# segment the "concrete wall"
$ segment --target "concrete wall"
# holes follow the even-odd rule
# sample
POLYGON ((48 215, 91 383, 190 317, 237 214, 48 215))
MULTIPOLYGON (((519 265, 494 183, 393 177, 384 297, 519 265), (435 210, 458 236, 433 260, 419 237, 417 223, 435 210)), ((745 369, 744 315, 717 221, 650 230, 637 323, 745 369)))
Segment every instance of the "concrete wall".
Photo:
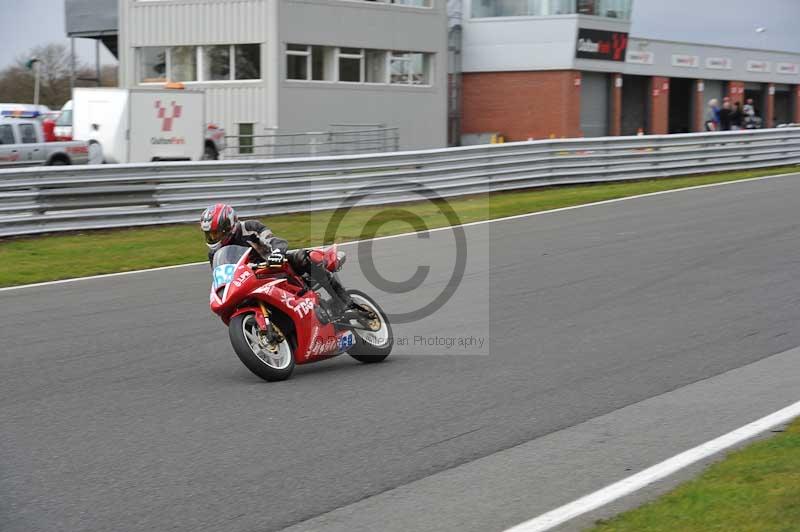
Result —
POLYGON ((463 66, 464 72, 480 72, 538 70, 565 70, 577 68, 583 70, 614 71, 618 63, 612 62, 575 59, 577 32, 579 27, 604 30, 628 32, 629 23, 617 20, 575 15, 560 15, 545 17, 514 17, 473 19, 465 17, 463 36, 463 66), (578 66, 581 62, 593 67, 588 69, 578 66))
POLYGON ((401 149, 445 147, 447 142, 447 21, 444 1, 437 1, 430 10, 390 4, 333 0, 283 0, 279 8, 281 58, 279 65, 279 123, 281 132, 326 131, 333 124, 382 124, 399 129, 401 149), (433 54, 431 86, 413 86, 294 81, 286 81, 286 63, 283 51, 288 43, 418 52, 433 54))
POLYGON ((446 146, 446 15, 443 1, 430 9, 388 4, 337 0, 267 0, 138 2, 134 0, 120 0, 120 86, 130 88, 138 86, 136 48, 144 46, 166 46, 257 43, 261 45, 261 80, 186 83, 187 88, 206 90, 206 118, 224 127, 229 134, 235 134, 241 122, 254 123, 256 134, 268 131, 303 132, 327 129, 331 123, 382 123, 400 128, 401 146, 410 148, 446 146), (297 43, 433 53, 433 75, 432 87, 373 86, 335 83, 301 83, 285 81, 285 43, 297 43))
POLYGON ((652 64, 636 64, 629 61, 624 64, 624 74, 655 75, 696 79, 749 81, 758 82, 771 82, 796 84, 800 83, 800 54, 753 50, 651 40, 636 37, 630 40, 628 48, 629 60, 632 52, 645 52, 652 61, 652 64), (748 69, 748 61, 768 63, 769 72, 755 72, 748 69), (696 66, 676 66, 672 63, 692 64, 685 61, 673 61, 674 56, 685 56, 684 59, 697 57, 696 66), (779 63, 783 65, 785 71, 789 65, 797 66, 797 73, 785 74, 777 72, 779 63), (720 68, 709 68, 708 64, 715 64, 720 68))

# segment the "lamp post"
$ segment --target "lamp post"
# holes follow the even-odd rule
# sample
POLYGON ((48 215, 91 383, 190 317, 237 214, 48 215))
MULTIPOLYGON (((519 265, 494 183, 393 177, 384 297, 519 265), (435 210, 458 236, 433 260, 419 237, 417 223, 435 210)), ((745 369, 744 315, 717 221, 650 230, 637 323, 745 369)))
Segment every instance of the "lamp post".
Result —
POLYGON ((37 57, 33 57, 27 61, 26 66, 28 69, 33 70, 35 78, 34 95, 34 105, 38 106, 39 102, 40 88, 40 61, 37 57))

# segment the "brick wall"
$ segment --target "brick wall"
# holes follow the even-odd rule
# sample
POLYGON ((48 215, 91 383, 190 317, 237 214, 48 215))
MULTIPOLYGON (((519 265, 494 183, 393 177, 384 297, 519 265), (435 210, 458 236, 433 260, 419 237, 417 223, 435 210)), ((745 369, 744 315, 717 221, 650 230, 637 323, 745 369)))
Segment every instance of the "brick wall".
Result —
POLYGON ((573 71, 533 71, 527 72, 464 73, 463 78, 463 106, 462 133, 500 132, 510 141, 547 138, 551 135, 558 137, 580 137, 580 73, 573 71))
POLYGON ((623 80, 622 74, 613 74, 612 79, 611 98, 610 121, 610 135, 615 136, 621 135, 622 127, 622 102, 623 80))
POLYGON ((768 83, 767 86, 766 103, 765 107, 766 107, 763 118, 764 120, 764 127, 769 128, 774 127, 775 101, 775 87, 774 83, 768 83))
POLYGON ((705 127, 704 118, 707 106, 705 102, 704 81, 702 80, 695 80, 693 85, 694 99, 694 108, 693 131, 697 132, 701 132, 705 131, 705 127))
POLYGON ((669 77, 655 76, 651 78, 650 93, 651 102, 650 109, 650 134, 667 134, 669 123, 669 77))

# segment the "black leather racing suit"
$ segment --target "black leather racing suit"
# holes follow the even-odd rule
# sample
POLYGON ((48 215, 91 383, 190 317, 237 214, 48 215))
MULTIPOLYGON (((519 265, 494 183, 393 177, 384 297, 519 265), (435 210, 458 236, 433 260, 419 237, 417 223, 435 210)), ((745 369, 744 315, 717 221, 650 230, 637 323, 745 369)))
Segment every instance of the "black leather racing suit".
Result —
MULTIPOLYGON (((336 277, 321 265, 310 260, 307 249, 288 250, 288 242, 273 235, 270 229, 257 220, 239 221, 230 240, 226 245, 235 245, 254 248, 255 255, 251 252, 252 262, 265 262, 267 258, 274 250, 278 250, 285 255, 293 270, 298 274, 306 274, 322 286, 335 301, 336 306, 342 310, 352 304, 351 298, 336 277)), ((214 252, 209 252, 209 262, 213 261, 214 252)))

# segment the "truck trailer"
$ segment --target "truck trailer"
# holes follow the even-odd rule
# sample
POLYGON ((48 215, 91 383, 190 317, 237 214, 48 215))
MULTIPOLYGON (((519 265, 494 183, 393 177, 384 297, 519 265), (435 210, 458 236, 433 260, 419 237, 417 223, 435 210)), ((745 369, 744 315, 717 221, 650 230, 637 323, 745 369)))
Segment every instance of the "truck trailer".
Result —
POLYGON ((202 160, 206 154, 205 143, 206 132, 204 93, 199 91, 101 88, 76 88, 73 93, 72 112, 73 138, 77 140, 94 141, 102 146, 104 162, 113 164, 142 162, 202 160))

